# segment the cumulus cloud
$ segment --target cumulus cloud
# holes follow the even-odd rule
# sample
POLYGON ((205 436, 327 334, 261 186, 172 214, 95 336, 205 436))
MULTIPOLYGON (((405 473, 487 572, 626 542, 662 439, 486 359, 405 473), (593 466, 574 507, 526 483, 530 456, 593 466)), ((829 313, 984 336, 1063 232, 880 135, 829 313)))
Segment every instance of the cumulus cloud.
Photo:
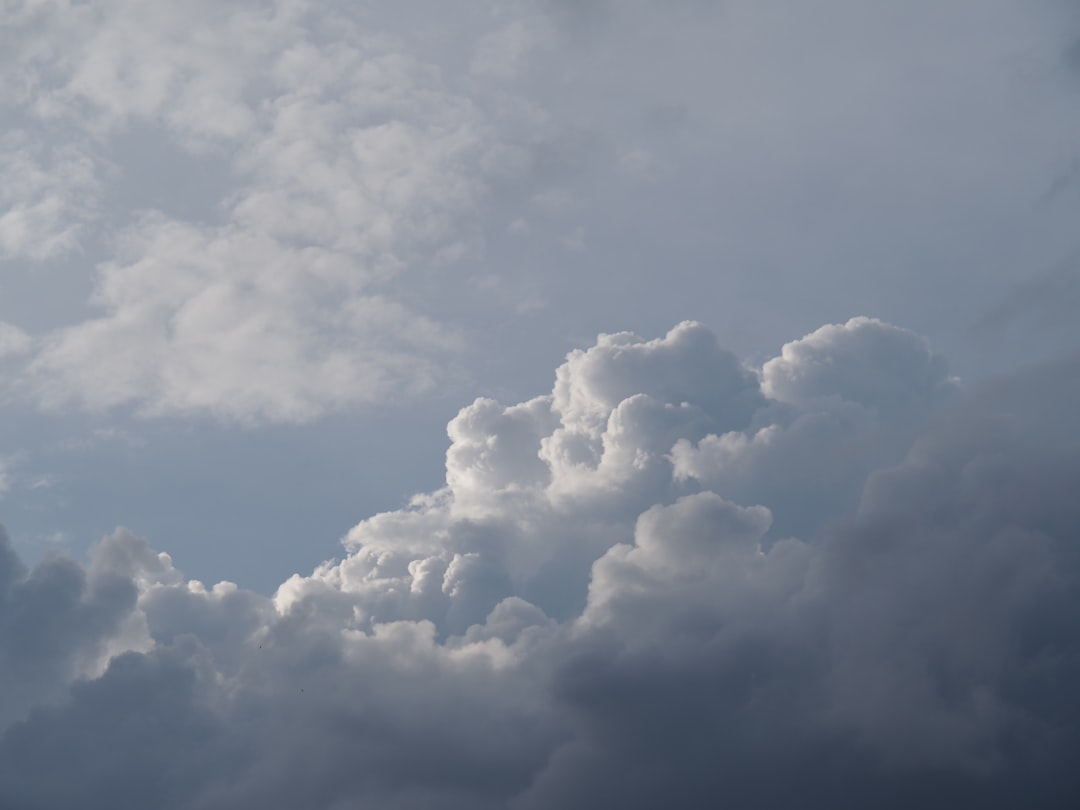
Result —
POLYGON ((60 698, 73 678, 86 674, 93 674, 108 643, 116 634, 120 624, 134 606, 137 592, 135 583, 127 577, 92 574, 71 560, 61 556, 48 557, 28 572, 16 556, 5 531, 0 537, 0 626, 0 652, 4 665, 0 680, 5 696, 0 713, 0 722, 6 726, 23 714, 28 707, 60 698))
POLYGON ((242 421, 306 421, 336 406, 430 388, 437 374, 432 359, 454 348, 458 341, 441 326, 366 288, 363 271, 346 256, 315 248, 285 248, 264 233, 236 228, 208 229, 149 215, 122 240, 117 262, 103 268, 94 302, 106 311, 103 316, 49 334, 29 365, 32 382, 45 404, 60 405, 73 400, 97 408, 134 403, 151 415, 203 412, 242 421))
POLYGON ((3 13, 22 40, 0 65, 6 86, 0 98, 17 126, 0 147, 0 200, 9 210, 0 217, 0 256, 42 260, 80 249, 86 220, 103 220, 92 246, 93 293, 88 317, 46 332, 22 376, 22 389, 46 405, 131 406, 144 415, 207 413, 245 422, 301 422, 347 406, 427 391, 446 369, 445 352, 461 348, 454 331, 417 311, 391 283, 405 270, 453 265, 477 246, 473 219, 485 189, 484 162, 497 145, 482 110, 442 78, 438 66, 413 55, 399 39, 371 25, 351 6, 321 8, 317 14, 300 2, 165 4, 150 9, 127 2, 24 4, 3 13), (126 200, 112 192, 122 184, 135 192, 150 179, 124 176, 145 168, 127 158, 123 146, 132 131, 163 154, 219 168, 222 195, 193 221, 148 205, 161 194, 126 200))
POLYGON ((1074 806, 1080 794, 1075 774, 1080 560, 1076 545, 1080 448, 1071 429, 1079 394, 1076 359, 1028 371, 979 390, 963 390, 922 338, 879 321, 858 319, 823 328, 789 345, 759 371, 743 367, 702 325, 685 322, 655 341, 616 333, 566 357, 550 393, 515 405, 480 398, 450 422, 445 488, 415 497, 407 508, 367 518, 347 535, 345 557, 283 583, 273 596, 187 580, 166 556, 123 529, 101 541, 87 567, 56 556, 27 571, 3 537, 0 570, 4 704, 0 742, 0 804, 14 808, 145 805, 165 808, 288 807, 470 808, 794 806, 1074 806))

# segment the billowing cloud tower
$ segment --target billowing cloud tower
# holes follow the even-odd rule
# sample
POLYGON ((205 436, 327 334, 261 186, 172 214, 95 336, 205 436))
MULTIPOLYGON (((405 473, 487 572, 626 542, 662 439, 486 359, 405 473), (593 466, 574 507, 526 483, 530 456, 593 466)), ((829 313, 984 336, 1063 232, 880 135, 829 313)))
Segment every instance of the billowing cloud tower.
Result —
POLYGON ((967 391, 919 336, 876 320, 857 318, 788 344, 758 371, 747 369, 700 324, 682 323, 658 340, 616 333, 566 357, 550 394, 511 406, 480 398, 450 422, 445 487, 359 523, 346 537, 344 558, 287 580, 271 599, 224 582, 211 587, 183 578, 169 559, 123 529, 102 540, 88 566, 53 556, 26 571, 5 540, 0 550, 0 805, 17 809, 84 806, 186 808, 398 808, 749 807, 1076 806, 1077 705, 1080 441, 1073 427, 1080 368, 1071 360, 967 391))

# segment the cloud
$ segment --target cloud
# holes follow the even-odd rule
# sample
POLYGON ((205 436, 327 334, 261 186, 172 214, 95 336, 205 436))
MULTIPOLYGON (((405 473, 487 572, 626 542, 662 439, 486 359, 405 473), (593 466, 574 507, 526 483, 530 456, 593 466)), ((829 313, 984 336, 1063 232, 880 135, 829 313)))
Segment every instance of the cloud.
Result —
POLYGON ((328 9, 312 15, 302 3, 203 4, 136 9, 127 3, 45 4, 11 13, 24 42, 0 67, 12 81, 3 99, 18 124, 0 156, 3 201, 11 206, 0 222, 0 252, 42 261, 81 248, 87 220, 102 220, 90 252, 94 291, 87 316, 38 335, 40 351, 31 356, 16 386, 43 405, 99 409, 126 405, 147 416, 204 414, 249 423, 309 421, 329 411, 429 391, 436 381, 448 380, 446 353, 462 348, 455 330, 421 313, 397 284, 401 274, 453 265, 478 246, 473 220, 486 188, 482 166, 496 144, 482 110, 444 81, 436 65, 415 57, 392 35, 369 30, 354 9, 328 9), (169 180, 124 176, 147 168, 123 153, 124 138, 134 138, 197 165, 220 166, 222 196, 193 221, 140 205, 138 185, 169 180), (109 192, 128 185, 131 201, 109 192))
POLYGON ((31 384, 46 404, 57 406, 73 400, 97 409, 134 402, 149 415, 207 413, 239 421, 306 421, 332 408, 406 392, 423 392, 432 386, 437 370, 429 358, 453 349, 458 341, 439 325, 364 287, 364 271, 346 256, 317 248, 288 248, 259 232, 234 227, 203 228, 150 214, 124 238, 117 262, 103 268, 95 301, 105 311, 104 316, 50 333, 29 365, 31 384))
POLYGON ((0 321, 0 358, 19 355, 28 350, 31 343, 30 337, 21 329, 11 324, 0 321))
POLYGON ((1036 368, 978 389, 963 390, 921 337, 876 320, 857 319, 814 331, 756 371, 744 368, 701 324, 683 323, 658 340, 616 333, 566 357, 550 393, 515 405, 480 398, 450 422, 445 488, 415 498, 407 508, 369 517, 347 535, 345 557, 284 582, 273 597, 188 580, 144 541, 121 529, 102 541, 86 566, 53 556, 27 571, 4 536, 0 557, 4 714, 0 750, 0 803, 11 808, 53 808, 81 802, 206 810, 230 807, 514 808, 733 804, 742 807, 966 804, 1071 808, 1080 794, 1073 771, 1080 709, 1073 689, 1080 656, 1076 643, 1080 454, 1072 424, 1078 399, 1076 359, 1036 368))
POLYGON ((837 398, 883 411, 895 409, 903 414, 912 410, 914 405, 933 402, 936 392, 947 385, 944 362, 930 350, 928 343, 907 331, 870 318, 855 318, 842 325, 825 326, 800 340, 784 345, 781 356, 768 361, 762 369, 762 391, 772 399, 801 406, 822 398, 837 398))
POLYGON ((24 134, 16 131, 0 139, 0 227, 0 259, 26 258, 37 262, 53 258, 78 248, 86 224, 95 218, 95 204, 100 185, 93 160, 77 147, 64 145, 51 148, 34 143, 24 134))
POLYGON ((5 696, 0 714, 0 723, 6 726, 32 706, 61 699, 71 681, 80 675, 94 674, 110 640, 116 636, 122 621, 134 606, 137 593, 135 583, 127 578, 93 574, 64 556, 49 556, 28 572, 19 560, 5 531, 0 537, 0 656, 4 663, 0 684, 5 696))
POLYGON ((942 294, 984 309, 1012 279, 1018 262, 1043 267, 1074 242, 1069 194, 1038 210, 1056 221, 1037 230, 1014 199, 1050 182, 1070 160, 1076 106, 1059 85, 1062 22, 1054 11, 1011 2, 857 12, 843 0, 801 9, 766 2, 574 3, 533 0, 454 11, 428 0, 380 6, 289 0, 138 4, 129 0, 51 1, 5 5, 0 97, 8 132, 0 146, 0 255, 21 266, 63 265, 64 306, 43 312, 58 277, 25 274, 32 304, 0 315, 30 331, 41 349, 13 387, 39 405, 264 423, 312 421, 328 413, 431 391, 455 376, 442 344, 473 349, 459 364, 476 371, 502 342, 565 350, 565 335, 592 334, 600 323, 625 323, 650 332, 678 317, 720 315, 729 331, 759 350, 788 335, 785 323, 811 324, 853 309, 916 320, 940 342, 956 334, 954 311, 924 305, 926 281, 913 267, 931 267, 942 294), (613 304, 616 286, 658 305, 613 304), (981 265, 986 283, 973 291, 962 273, 981 265))
POLYGON ((1062 338, 1068 338, 1075 324, 1071 314, 1075 305, 1080 301, 1080 273, 1075 256, 1018 284, 999 303, 975 322, 972 328, 981 337, 1000 337, 1005 334, 1022 330, 1029 332, 1038 331, 1058 334, 1062 338))

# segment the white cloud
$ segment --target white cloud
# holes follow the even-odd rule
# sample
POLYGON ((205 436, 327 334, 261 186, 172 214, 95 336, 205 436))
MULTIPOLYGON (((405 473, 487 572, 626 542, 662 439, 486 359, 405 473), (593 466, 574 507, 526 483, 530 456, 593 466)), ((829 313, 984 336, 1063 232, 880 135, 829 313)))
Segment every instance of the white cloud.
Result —
POLYGON ((139 119, 159 119, 193 143, 240 137, 253 123, 247 92, 262 77, 257 73, 263 62, 301 32, 302 4, 282 1, 255 5, 241 2, 144 5, 126 0, 74 2, 59 1, 25 6, 22 14, 4 9, 19 43, 5 67, 21 80, 7 86, 6 100, 27 104, 36 116, 47 121, 75 121, 104 136, 139 119))
POLYGON ((0 259, 25 258, 39 261, 56 257, 78 247, 85 224, 95 218, 94 203, 101 186, 92 159, 81 150, 70 146, 50 148, 29 142, 29 137, 16 132, 0 139, 0 259))
MULTIPOLYGON (((964 234, 993 233, 1013 245, 1031 231, 1016 209, 1017 195, 1069 159, 1076 112, 1044 65, 1037 78, 1017 78, 1048 46, 1047 15, 1012 1, 861 13, 842 0, 809 11, 771 3, 568 3, 534 0, 457 10, 426 0, 375 7, 290 0, 165 3, 55 1, 5 5, 0 97, 12 134, 6 139, 0 249, 9 259, 66 259, 109 294, 60 319, 2 312, 43 338, 47 354, 35 367, 49 403, 130 404, 142 413, 215 414, 250 421, 300 420, 415 389, 390 381, 401 354, 324 318, 322 306, 267 310, 267 319, 297 325, 274 333, 282 379, 270 386, 260 361, 266 329, 207 331, 203 339, 228 345, 221 357, 194 357, 191 345, 159 344, 140 324, 161 301, 119 269, 155 261, 170 268, 167 289, 207 279, 197 251, 243 237, 297 270, 284 282, 227 265, 212 270, 227 285, 243 281, 263 301, 277 283, 298 284, 301 297, 388 304, 382 336, 404 345, 424 318, 442 323, 441 333, 562 347, 565 334, 589 334, 607 319, 615 286, 636 291, 622 307, 635 328, 656 328, 644 300, 667 300, 663 319, 710 315, 759 347, 772 345, 797 304, 799 324, 868 306, 893 318, 900 309, 929 320, 924 272, 984 265, 987 295, 1021 263, 1034 266, 1072 239, 1072 221, 1037 240, 1039 258, 1016 257, 964 234), (145 257, 129 251, 143 226, 172 215, 171 227, 201 231, 183 258, 159 240, 144 240, 145 257), (334 384, 310 357, 325 344, 351 346, 357 357, 334 384), (295 250, 321 250, 346 267, 333 289, 295 250), (122 357, 93 374, 82 338, 104 349, 123 342, 122 357), (255 378, 250 391, 223 384, 219 375, 255 378), (188 186, 177 175, 212 173, 188 186), (704 268, 689 285, 687 268, 704 268)), ((426 343, 404 352, 422 377, 446 364, 426 343)), ((951 270, 941 283, 977 309, 977 293, 951 270)), ((934 334, 960 329, 965 313, 948 310, 934 334)), ((232 314, 228 295, 215 307, 245 322, 244 304, 232 314)))
POLYGON ((896 794, 895 807, 936 802, 945 784, 955 800, 999 808, 1048 785, 1041 808, 1074 803, 1076 622, 1075 485, 1080 479, 1080 453, 1070 430, 1077 399, 1075 362, 940 399, 949 382, 943 362, 912 334, 872 320, 814 331, 766 365, 762 377, 744 368, 702 326, 686 322, 656 341, 617 333, 567 357, 550 394, 508 407, 481 398, 450 423, 446 487, 362 522, 346 537, 347 556, 284 583, 274 597, 186 580, 165 556, 123 530, 103 540, 87 569, 55 557, 26 572, 5 541, 0 558, 0 655, 6 696, 0 750, 0 797, 7 807, 62 807, 77 801, 206 810, 229 807, 594 807, 597 795, 629 807, 714 805, 831 807, 896 794), (813 506, 824 480, 856 495, 813 506), (780 380, 789 403, 764 396, 780 380), (882 391, 899 392, 895 407, 882 408, 882 391))
POLYGON ((367 289, 364 269, 346 255, 318 248, 287 248, 258 231, 232 227, 206 229, 149 215, 125 236, 116 263, 102 267, 95 303, 105 311, 102 317, 49 334, 30 366, 45 403, 56 405, 74 399, 96 408, 135 402, 148 414, 208 412, 240 421, 305 421, 333 408, 404 392, 421 392, 432 386, 437 370, 426 358, 454 348, 456 339, 436 324, 367 289))
MULTIPOLYGON (((107 201, 91 154, 109 149, 128 128, 182 148, 196 160, 207 154, 231 167, 231 188, 203 223, 181 221, 154 210, 110 211, 103 246, 111 255, 95 267, 94 316, 40 335, 41 351, 29 364, 30 386, 47 405, 80 404, 93 408, 129 404, 145 415, 205 413, 245 422, 308 421, 328 411, 421 392, 447 377, 446 352, 461 348, 454 331, 419 313, 393 285, 402 271, 458 264, 477 244, 472 218, 486 187, 478 167, 494 144, 479 108, 446 85, 437 67, 410 55, 396 39, 367 29, 354 8, 311 14, 301 3, 157 5, 119 3, 57 4, 15 14, 13 22, 27 40, 3 68, 31 89, 4 99, 28 125, 45 130, 55 143, 52 167, 41 168, 26 148, 11 149, 2 193, 14 206, 0 221, 0 250, 42 259, 76 248, 82 223, 107 201), (95 141, 70 141, 70 129, 91 130, 95 141)), ((122 151, 109 171, 128 171, 122 151)))
POLYGON ((763 379, 762 390, 768 396, 781 402, 804 405, 822 398, 838 398, 878 410, 908 412, 914 404, 932 400, 948 388, 943 361, 931 351, 928 342, 908 331, 863 317, 850 319, 846 324, 825 326, 800 340, 784 345, 781 356, 766 363, 762 372, 763 379))

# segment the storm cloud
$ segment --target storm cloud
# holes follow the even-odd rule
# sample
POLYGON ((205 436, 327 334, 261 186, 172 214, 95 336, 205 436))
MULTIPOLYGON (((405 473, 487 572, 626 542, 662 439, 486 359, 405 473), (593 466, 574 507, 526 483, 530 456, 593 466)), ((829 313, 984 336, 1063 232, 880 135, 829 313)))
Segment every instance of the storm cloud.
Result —
POLYGON ((0 561, 1 805, 16 810, 79 806, 379 808, 717 807, 1074 807, 1080 796, 1076 774, 1080 611, 1078 357, 1040 366, 974 388, 962 386, 924 338, 869 318, 816 329, 755 370, 744 366, 701 324, 682 323, 657 340, 615 333, 567 356, 549 393, 511 406, 480 398, 450 422, 445 486, 358 524, 345 539, 345 556, 283 583, 273 597, 185 579, 165 554, 123 529, 103 539, 86 566, 55 556, 27 571, 3 537, 0 561))
POLYGON ((1080 356, 1077 352, 1078 20, 1069 3, 1022 0, 868 3, 851 0, 506 0, 496 3, 263 0, 5 0, 0 6, 0 481, 0 739, 0 810, 92 808, 384 810, 618 808, 1078 807, 1080 578, 1080 356))

